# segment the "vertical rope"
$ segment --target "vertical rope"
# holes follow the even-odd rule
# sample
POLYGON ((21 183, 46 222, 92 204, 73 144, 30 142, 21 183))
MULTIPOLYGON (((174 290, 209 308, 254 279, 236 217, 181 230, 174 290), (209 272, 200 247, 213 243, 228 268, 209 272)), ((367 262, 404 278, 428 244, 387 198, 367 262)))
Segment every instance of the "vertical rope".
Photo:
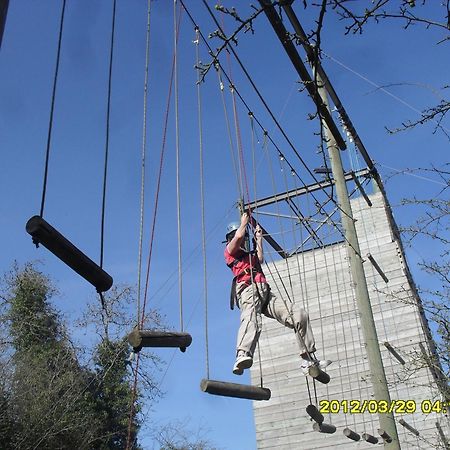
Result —
MULTIPOLYGON (((205 342, 206 364, 206 378, 209 379, 209 355, 208 322, 208 302, 207 279, 206 239, 205 217, 204 184, 204 171, 203 148, 202 110, 201 97, 201 91, 200 87, 201 79, 199 70, 197 70, 197 99, 198 117, 199 139, 199 153, 200 175, 200 191, 201 213, 202 243, 203 262, 204 284, 204 297, 205 319, 205 342)), ((196 67, 199 67, 200 63, 199 56, 199 29, 195 27, 196 38, 194 42, 196 46, 196 67)))
POLYGON ((174 18, 174 75, 175 107, 175 128, 176 150, 176 186, 177 208, 177 225, 178 247, 178 274, 179 296, 180 331, 183 331, 183 310, 182 273, 181 222, 181 205, 180 182, 180 160, 179 137, 179 111, 178 102, 179 98, 178 93, 178 54, 177 50, 178 46, 177 10, 177 0, 174 0, 173 4, 174 18))
POLYGON ((148 73, 150 49, 150 22, 151 0, 148 0, 147 9, 147 19, 146 42, 146 52, 144 78, 143 112, 142 146, 141 157, 141 182, 140 205, 140 219, 139 236, 138 259, 138 278, 137 282, 138 286, 137 295, 137 323, 139 325, 141 305, 141 288, 142 266, 143 235, 144 221, 145 188, 145 168, 146 158, 147 136, 147 112, 148 90, 148 73))
POLYGON ((229 117, 224 94, 224 85, 223 80, 221 74, 221 68, 220 65, 217 69, 219 84, 221 92, 221 97, 224 111, 224 115, 227 128, 227 132, 230 146, 230 150, 233 167, 236 179, 237 187, 239 195, 239 199, 243 197, 242 193, 243 189, 242 187, 235 155, 234 152, 234 148, 229 117))
MULTIPOLYGON (((257 184, 256 169, 255 146, 255 133, 253 113, 249 113, 250 124, 251 132, 251 146, 252 160, 253 182, 253 188, 254 190, 253 194, 255 199, 257 199, 257 184)), ((257 346, 258 357, 260 374, 260 384, 263 388, 263 372, 262 365, 261 352, 260 339, 258 339, 257 346)), ((256 216, 256 220, 259 224, 257 208, 257 203, 255 208, 256 216)), ((261 335, 263 330, 263 322, 261 317, 261 335)))
POLYGON ((53 124, 54 108, 56 96, 56 91, 59 69, 61 48, 63 28, 65 11, 66 4, 66 0, 64 0, 63 3, 61 13, 59 33, 58 42, 56 62, 53 84, 51 104, 48 132, 47 141, 44 171, 43 187, 40 211, 40 217, 43 217, 47 186, 48 172, 52 130, 53 124))
POLYGON ((110 51, 108 81, 107 106, 106 123, 105 153, 104 162, 103 187, 102 198, 101 221, 100 251, 100 267, 103 267, 104 251, 104 242, 105 220, 106 199, 107 179, 108 158, 109 152, 110 121, 111 88, 112 84, 112 70, 113 60, 114 40, 115 28, 116 6, 116 0, 113 1, 112 24, 111 30, 110 51))

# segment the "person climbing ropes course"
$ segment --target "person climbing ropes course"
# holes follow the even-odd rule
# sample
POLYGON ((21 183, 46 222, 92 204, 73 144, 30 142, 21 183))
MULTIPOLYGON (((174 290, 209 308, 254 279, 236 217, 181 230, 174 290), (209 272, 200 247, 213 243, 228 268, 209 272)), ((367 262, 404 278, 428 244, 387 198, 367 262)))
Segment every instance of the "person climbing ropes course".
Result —
POLYGON ((328 360, 319 360, 315 357, 316 347, 308 313, 294 301, 288 304, 283 299, 272 292, 261 267, 264 260, 262 240, 263 234, 260 226, 256 225, 254 230, 253 249, 250 249, 250 240, 248 231, 249 221, 249 214, 245 211, 241 216, 240 222, 231 222, 227 228, 224 255, 226 264, 232 271, 234 276, 230 296, 230 306, 232 310, 236 304, 240 311, 240 324, 237 335, 236 360, 233 369, 234 375, 242 375, 244 370, 250 368, 253 363, 253 356, 262 328, 262 314, 277 321, 288 328, 293 329, 299 336, 300 355, 302 359, 301 369, 306 376, 313 365, 323 369, 332 362, 328 360))

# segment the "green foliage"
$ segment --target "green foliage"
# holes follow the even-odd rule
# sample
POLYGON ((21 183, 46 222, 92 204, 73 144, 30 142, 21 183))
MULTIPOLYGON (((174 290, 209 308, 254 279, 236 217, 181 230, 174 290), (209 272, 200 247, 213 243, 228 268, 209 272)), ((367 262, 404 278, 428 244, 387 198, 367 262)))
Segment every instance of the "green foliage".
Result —
MULTIPOLYGON (((3 366, 0 372, 0 437, 2 448, 95 449, 125 449, 131 400, 130 383, 130 373, 126 364, 127 344, 122 340, 114 341, 103 339, 96 350, 94 370, 80 366, 77 351, 70 341, 61 318, 51 305, 50 300, 56 291, 49 279, 28 263, 24 268, 15 267, 5 279, 1 315, 4 323, 8 324, 8 341, 3 343, 4 353, 9 355, 8 364, 3 366)), ((131 436, 135 441, 138 428, 137 421, 132 420, 131 436)))
MULTIPOLYGON (((96 377, 102 380, 93 394, 96 400, 96 411, 101 423, 100 435, 104 437, 97 440, 95 448, 122 449, 126 447, 132 394, 128 383, 129 375, 126 358, 128 346, 125 340, 114 341, 105 339, 97 346, 94 359, 96 370, 96 377)), ((131 442, 135 442, 139 426, 135 415, 131 424, 131 442)))
POLYGON ((10 333, 14 349, 19 352, 33 349, 39 352, 45 352, 61 339, 61 332, 56 314, 49 305, 49 300, 52 296, 56 292, 49 279, 35 269, 31 264, 27 264, 22 271, 16 266, 6 279, 7 289, 6 301, 9 307, 6 317, 10 324, 10 333))

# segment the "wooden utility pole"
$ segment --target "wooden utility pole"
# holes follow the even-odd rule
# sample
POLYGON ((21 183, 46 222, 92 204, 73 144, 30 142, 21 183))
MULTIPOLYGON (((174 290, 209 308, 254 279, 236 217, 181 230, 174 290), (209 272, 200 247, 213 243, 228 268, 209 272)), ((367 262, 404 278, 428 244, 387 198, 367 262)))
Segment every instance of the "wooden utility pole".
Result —
MULTIPOLYGON (((348 253, 355 290, 356 301, 360 316, 361 325, 365 342, 375 399, 377 401, 386 401, 389 406, 391 401, 385 373, 371 304, 356 229, 346 183, 339 149, 333 136, 330 132, 326 123, 322 120, 323 129, 329 155, 332 172, 335 183, 337 199, 340 210, 342 223, 347 244, 348 253)), ((400 450, 400 445, 393 413, 379 413, 380 426, 393 440, 389 443, 385 441, 385 449, 394 450, 400 450)), ((327 94, 319 75, 317 74, 318 89, 324 104, 328 106, 327 94)))

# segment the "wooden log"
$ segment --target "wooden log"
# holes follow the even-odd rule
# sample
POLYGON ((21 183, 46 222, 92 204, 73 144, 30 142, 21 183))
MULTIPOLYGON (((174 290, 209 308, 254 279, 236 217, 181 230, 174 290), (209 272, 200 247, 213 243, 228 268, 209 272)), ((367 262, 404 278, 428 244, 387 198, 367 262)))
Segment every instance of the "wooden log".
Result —
POLYGON ((325 372, 320 369, 317 365, 312 365, 309 369, 309 373, 311 377, 315 378, 318 381, 324 384, 328 384, 330 380, 330 376, 325 372))
POLYGON ((271 396, 271 392, 270 389, 256 386, 246 385, 219 381, 207 379, 202 379, 200 386, 202 391, 214 395, 239 398, 253 400, 269 400, 271 396))
POLYGON ((400 419, 399 422, 401 425, 417 436, 421 435, 420 434, 420 432, 410 425, 405 421, 402 419, 400 419))
POLYGON ((377 444, 379 439, 372 435, 367 433, 363 433, 362 436, 365 441, 370 443, 373 444, 377 444))
POLYGON ((343 434, 350 439, 351 439, 355 441, 359 441, 361 437, 360 436, 359 434, 353 431, 349 428, 345 428, 343 431, 343 434))
POLYGON ((309 416, 317 423, 319 424, 323 423, 324 419, 323 415, 321 414, 315 405, 314 405, 311 404, 306 407, 306 411, 309 416))
POLYGON ((382 429, 378 429, 378 432, 379 434, 386 443, 390 443, 392 442, 392 438, 390 436, 386 431, 382 429))
POLYGON ((26 225, 26 231, 33 237, 33 242, 37 245, 41 244, 95 287, 98 292, 104 292, 110 289, 113 283, 112 277, 95 263, 46 221, 39 216, 33 216, 28 221, 26 225))
POLYGON ((178 347, 183 353, 192 342, 192 338, 190 334, 182 332, 166 331, 144 330, 134 329, 128 336, 128 341, 135 351, 138 352, 144 347, 159 347, 163 348, 168 347, 174 348, 178 347))
POLYGON ((316 423, 314 423, 313 426, 314 431, 317 431, 322 433, 331 434, 335 433, 336 429, 336 428, 334 425, 325 423, 320 424, 316 423))

